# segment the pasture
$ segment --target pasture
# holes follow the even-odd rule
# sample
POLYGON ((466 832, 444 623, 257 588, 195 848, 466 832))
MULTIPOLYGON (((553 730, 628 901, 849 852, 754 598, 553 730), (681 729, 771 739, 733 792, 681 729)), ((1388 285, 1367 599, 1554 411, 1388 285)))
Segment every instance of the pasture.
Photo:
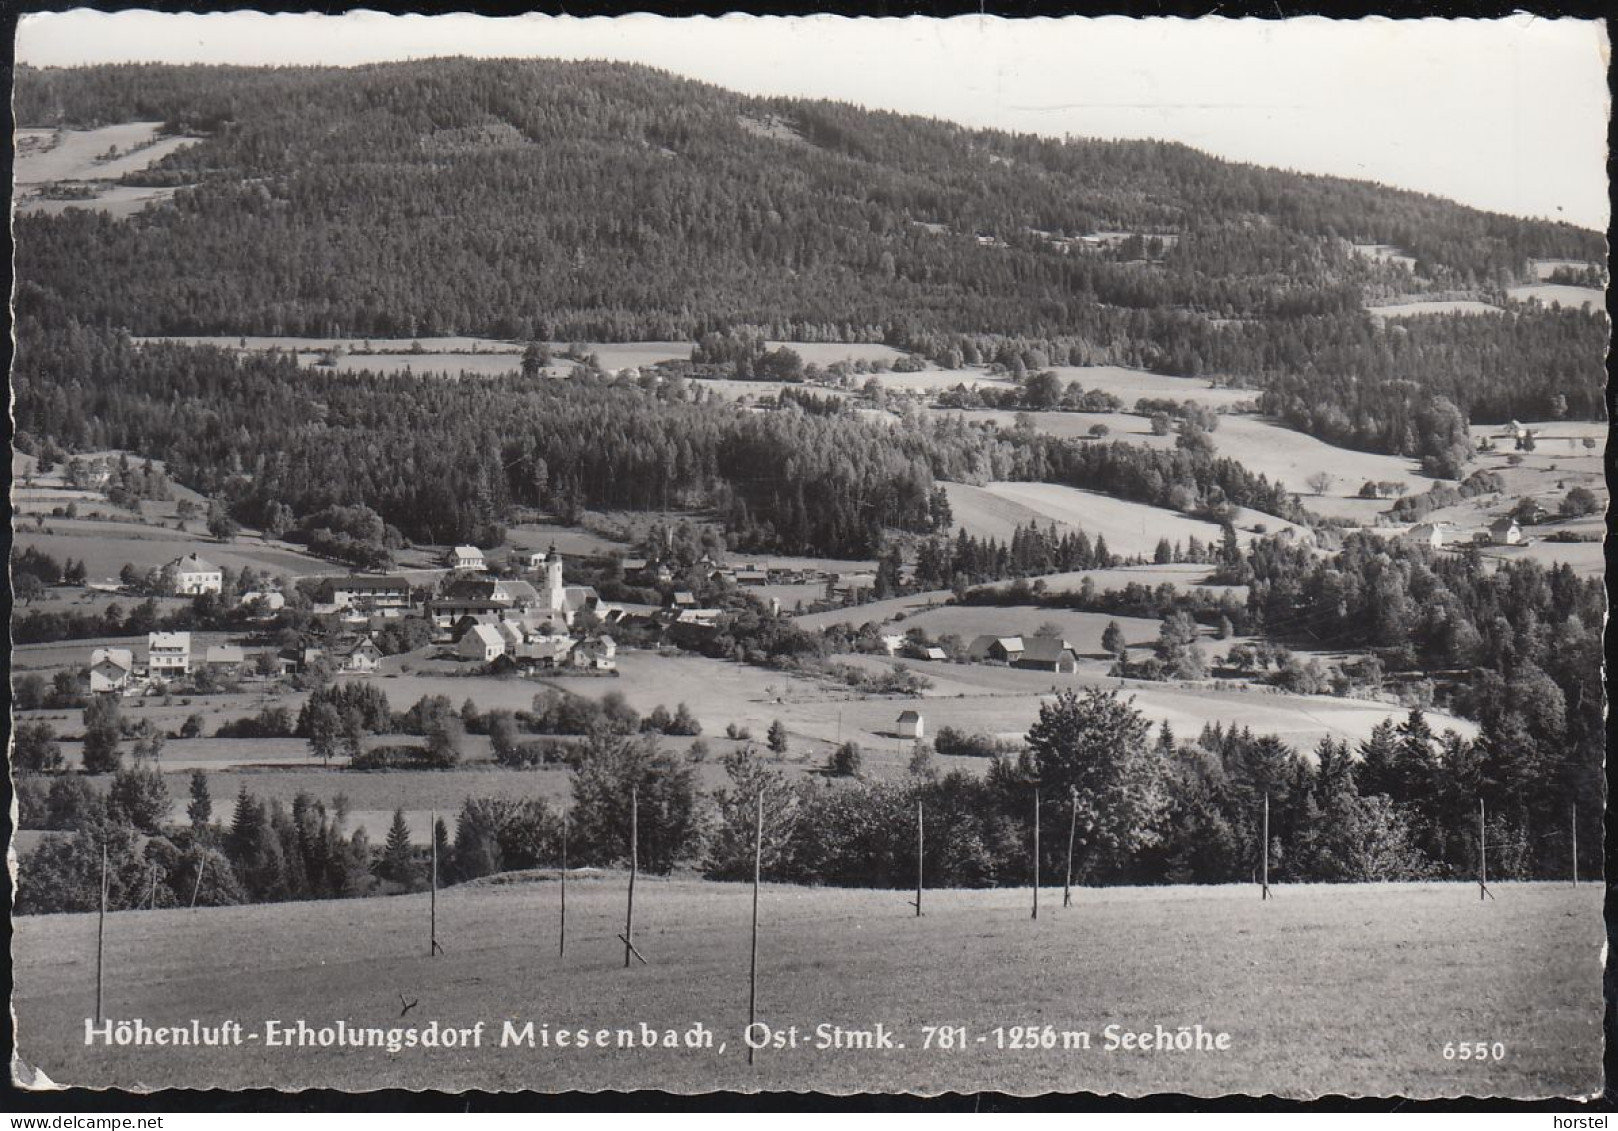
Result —
POLYGON ((64 183, 91 188, 93 195, 84 199, 49 200, 20 191, 17 202, 17 211, 57 214, 70 207, 106 212, 116 217, 130 216, 152 202, 172 198, 176 190, 172 187, 127 186, 113 183, 125 175, 141 172, 175 151, 197 143, 197 138, 160 136, 160 122, 132 122, 86 130, 27 129, 18 131, 19 146, 12 174, 18 189, 26 190, 53 183, 64 183))
MULTIPOLYGON (((980 487, 944 482, 953 517, 952 531, 964 528, 978 538, 991 537, 1007 543, 1016 529, 1033 522, 1043 529, 1054 523, 1059 529, 1083 529, 1093 542, 1098 535, 1105 537, 1109 550, 1116 555, 1151 557, 1161 538, 1184 545, 1192 536, 1205 543, 1219 543, 1221 527, 1168 510, 1058 484, 1010 482, 993 482, 980 487)), ((1273 531, 1287 524, 1267 516, 1261 519, 1273 531)))
POLYGON ((1537 301, 1545 306, 1558 305, 1564 308, 1582 308, 1600 310, 1605 308, 1606 298, 1604 291, 1594 288, 1554 284, 1534 284, 1507 288, 1507 294, 1512 300, 1522 302, 1537 301))
POLYGON ((18 548, 31 546, 60 560, 70 557, 84 562, 90 579, 116 578, 124 564, 132 564, 139 570, 157 569, 175 559, 194 552, 212 562, 238 571, 245 566, 276 575, 285 574, 293 577, 346 572, 339 567, 284 545, 267 543, 258 538, 246 537, 227 543, 144 524, 52 518, 43 530, 20 527, 15 535, 18 548))
POLYGON ((1147 644, 1157 639, 1161 623, 1154 619, 1112 617, 1105 614, 1042 608, 1030 605, 1017 606, 946 606, 917 612, 892 625, 894 632, 920 626, 932 637, 948 634, 958 635, 967 643, 980 634, 1032 637, 1041 626, 1049 624, 1060 628, 1063 639, 1081 656, 1100 657, 1104 652, 1100 642, 1107 624, 1116 620, 1130 644, 1147 644))
POLYGON ((1382 319, 1461 313, 1466 314, 1492 314, 1501 312, 1501 307, 1475 300, 1454 299, 1450 300, 1415 300, 1366 306, 1367 312, 1375 318, 1382 319))
POLYGON ((764 886, 760 906, 758 1018, 776 1032, 799 1031, 797 1048, 764 1049, 747 1065, 750 887, 643 876, 636 892, 635 941, 649 964, 623 968, 624 876, 586 871, 569 882, 567 956, 556 956, 558 888, 553 873, 519 874, 438 892, 436 923, 445 954, 428 958, 427 893, 379 899, 110 914, 106 925, 106 1017, 158 1026, 241 1022, 241 1047, 86 1047, 85 1020, 94 1008, 96 915, 74 914, 18 918, 13 942, 18 1062, 60 1085, 125 1088, 302 1086, 335 1088, 752 1090, 1090 1092, 1320 1096, 1588 1095, 1601 1088, 1601 886, 1500 883, 1483 903, 1469 884, 1278 886, 1267 903, 1252 886, 1078 889, 1073 908, 1062 909, 1059 888, 1045 888, 1033 921, 1028 889, 928 891, 925 918, 914 919, 903 892, 764 886), (264 1047, 265 1021, 314 1027, 486 1026, 479 1047, 466 1048, 264 1047), (1152 1032, 1156 1026, 1229 1033, 1226 1051, 1178 1052, 1107 1048, 1106 1029, 1152 1032), (541 1030, 609 1029, 606 1048, 500 1047, 504 1021, 541 1030), (715 1034, 709 1049, 617 1048, 616 1029, 681 1030, 700 1022, 715 1034), (893 1037, 891 1050, 815 1048, 817 1025, 867 1031, 881 1023, 893 1037), (1001 1047, 1020 1025, 1089 1035, 1029 1049, 1001 1047), (1499 1042, 1500 1060, 1445 1059, 1446 1042, 1499 1042), (965 1027, 958 1048, 926 1048, 926 1027, 965 1027), (402 1020, 401 999, 419 1004, 402 1020))
MULTIPOLYGON (((1273 734, 1308 758, 1323 736, 1356 744, 1368 738, 1375 725, 1386 719, 1403 720, 1407 709, 1388 702, 1289 693, 1273 688, 1226 681, 1181 684, 1109 677, 1100 663, 1083 663, 1076 674, 1061 674, 981 664, 946 664, 903 661, 911 669, 930 678, 933 686, 919 697, 862 699, 840 703, 833 715, 842 738, 867 744, 866 764, 880 776, 901 771, 911 750, 911 743, 895 744, 896 717, 906 708, 922 712, 930 735, 943 725, 1013 741, 1021 739, 1038 716, 1040 707, 1058 690, 1096 688, 1120 691, 1153 724, 1167 723, 1181 737, 1196 736, 1207 722, 1248 727, 1256 735, 1273 734)), ((789 701, 778 710, 791 729, 833 739, 833 728, 815 716, 803 717, 803 703, 789 701)), ((1477 724, 1434 710, 1426 714, 1436 734, 1450 728, 1469 738, 1477 736, 1477 724)), ((869 656, 847 656, 842 661, 875 671, 895 661, 869 656)), ((970 760, 941 759, 947 770, 972 765, 970 760)), ((1202 642, 1211 655, 1221 646, 1209 639, 1202 642)), ((1126 638, 1133 644, 1145 642, 1126 628, 1126 638)))

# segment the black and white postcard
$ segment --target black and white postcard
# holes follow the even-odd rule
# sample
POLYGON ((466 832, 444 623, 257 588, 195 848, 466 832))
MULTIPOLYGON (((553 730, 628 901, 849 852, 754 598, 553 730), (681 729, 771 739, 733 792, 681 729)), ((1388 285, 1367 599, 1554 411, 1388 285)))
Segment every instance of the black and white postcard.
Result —
POLYGON ((49 1088, 753 1092, 1587 1098, 1602 1090, 1604 632, 1607 32, 1598 20, 712 19, 78 12, 24 16, 14 69, 11 647, 15 1085, 49 1088))

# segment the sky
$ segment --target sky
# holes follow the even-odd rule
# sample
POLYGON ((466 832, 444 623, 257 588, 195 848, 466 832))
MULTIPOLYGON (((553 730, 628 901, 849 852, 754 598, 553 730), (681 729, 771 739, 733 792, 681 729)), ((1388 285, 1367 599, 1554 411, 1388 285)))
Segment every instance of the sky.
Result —
POLYGON ((748 94, 822 98, 1045 136, 1175 139, 1230 160, 1373 180, 1515 215, 1558 219, 1605 231, 1609 213, 1606 161, 1609 44, 1600 22, 1516 16, 1500 20, 1332 21, 1314 16, 1283 21, 1098 18, 1015 20, 978 16, 868 20, 829 17, 616 18, 439 16, 107 13, 74 11, 23 16, 17 32, 16 61, 46 67, 117 61, 341 65, 446 55, 618 59, 651 65, 748 94))

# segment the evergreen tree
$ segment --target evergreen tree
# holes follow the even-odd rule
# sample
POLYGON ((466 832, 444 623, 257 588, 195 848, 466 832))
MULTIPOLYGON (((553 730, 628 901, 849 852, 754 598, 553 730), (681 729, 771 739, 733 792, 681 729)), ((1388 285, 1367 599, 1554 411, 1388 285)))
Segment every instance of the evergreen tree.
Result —
POLYGON ((416 878, 416 866, 408 829, 402 809, 396 809, 376 871, 378 878, 409 887, 414 885, 416 878))

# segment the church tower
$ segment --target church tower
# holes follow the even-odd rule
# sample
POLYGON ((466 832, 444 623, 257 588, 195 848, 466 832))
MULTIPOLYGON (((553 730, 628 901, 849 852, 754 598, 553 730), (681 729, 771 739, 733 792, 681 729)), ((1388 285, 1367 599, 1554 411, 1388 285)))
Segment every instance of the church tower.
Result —
POLYGON ((545 587, 544 591, 545 605, 549 610, 559 613, 565 613, 566 609, 565 589, 563 575, 563 563, 560 555, 553 549, 547 558, 545 587))

